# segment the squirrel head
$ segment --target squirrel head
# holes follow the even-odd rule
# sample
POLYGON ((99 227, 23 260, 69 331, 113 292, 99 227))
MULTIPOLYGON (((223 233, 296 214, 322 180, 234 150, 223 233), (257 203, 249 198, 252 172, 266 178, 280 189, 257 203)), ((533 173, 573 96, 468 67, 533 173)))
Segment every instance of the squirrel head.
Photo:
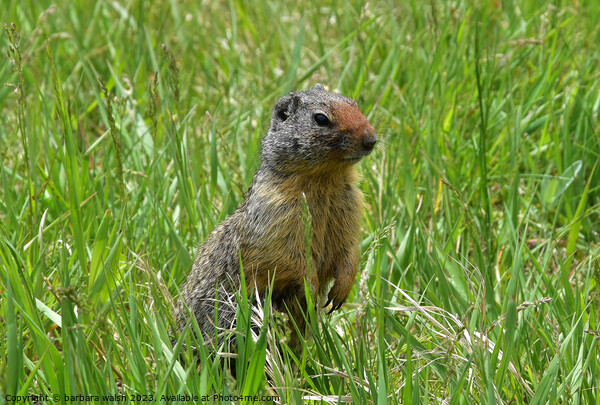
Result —
POLYGON ((262 163, 267 166, 283 174, 319 172, 348 167, 356 163, 372 151, 377 141, 376 131, 359 109, 355 101, 340 94, 327 92, 322 85, 318 84, 311 89, 301 92, 292 92, 278 100, 273 110, 269 129, 262 142, 262 163))

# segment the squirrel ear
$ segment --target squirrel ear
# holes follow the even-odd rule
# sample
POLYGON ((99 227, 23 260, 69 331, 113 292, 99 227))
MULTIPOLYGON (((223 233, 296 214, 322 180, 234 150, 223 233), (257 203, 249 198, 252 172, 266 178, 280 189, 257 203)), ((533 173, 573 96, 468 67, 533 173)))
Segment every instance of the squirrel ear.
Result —
POLYGON ((318 91, 326 91, 326 90, 322 84, 318 83, 313 87, 313 90, 318 91))
POLYGON ((274 112, 273 117, 278 119, 282 122, 286 120, 295 112, 298 107, 300 97, 296 94, 290 91, 290 94, 279 99, 276 104, 274 108, 274 112))

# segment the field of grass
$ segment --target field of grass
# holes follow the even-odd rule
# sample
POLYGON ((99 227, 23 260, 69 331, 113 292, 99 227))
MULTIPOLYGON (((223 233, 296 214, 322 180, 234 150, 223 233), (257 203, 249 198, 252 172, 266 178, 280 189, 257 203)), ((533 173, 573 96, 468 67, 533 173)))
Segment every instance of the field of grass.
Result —
MULTIPOLYGON (((4 28, 1 34, 0 104, 0 404, 13 402, 17 396, 40 395, 39 403, 79 403, 86 399, 109 404, 109 394, 126 403, 192 403, 190 397, 217 403, 242 402, 251 394, 257 402, 299 403, 600 404, 600 55, 600 3, 589 1, 349 1, 264 2, 224 1, 4 1, 0 15, 4 28), (360 163, 361 183, 368 204, 364 214, 361 270, 347 304, 330 316, 311 317, 312 336, 298 358, 281 343, 281 315, 267 313, 258 340, 237 338, 236 379, 223 366, 225 354, 199 350, 200 367, 192 359, 193 334, 174 335, 172 310, 199 243, 240 203, 258 165, 260 146, 274 101, 291 90, 311 88, 316 82, 355 98, 377 130, 381 140, 375 152, 360 163)), ((248 327, 248 305, 240 305, 239 331, 248 327)))

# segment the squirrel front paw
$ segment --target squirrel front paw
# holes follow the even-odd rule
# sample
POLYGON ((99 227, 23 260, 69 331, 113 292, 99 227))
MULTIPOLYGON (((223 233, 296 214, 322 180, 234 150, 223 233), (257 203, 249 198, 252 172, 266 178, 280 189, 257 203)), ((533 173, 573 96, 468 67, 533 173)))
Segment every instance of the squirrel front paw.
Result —
POLYGON ((338 276, 335 280, 335 282, 328 294, 328 299, 323 307, 325 307, 331 303, 332 306, 328 313, 329 314, 336 310, 340 308, 346 300, 353 286, 356 272, 352 272, 352 275, 348 274, 338 276))

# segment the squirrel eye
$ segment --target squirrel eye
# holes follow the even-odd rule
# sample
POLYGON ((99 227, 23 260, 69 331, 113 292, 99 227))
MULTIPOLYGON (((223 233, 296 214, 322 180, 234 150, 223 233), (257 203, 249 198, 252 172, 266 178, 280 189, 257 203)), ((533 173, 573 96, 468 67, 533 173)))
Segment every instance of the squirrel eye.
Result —
POLYGON ((313 117, 318 126, 327 126, 331 123, 328 117, 325 115, 321 113, 317 113, 313 117))

